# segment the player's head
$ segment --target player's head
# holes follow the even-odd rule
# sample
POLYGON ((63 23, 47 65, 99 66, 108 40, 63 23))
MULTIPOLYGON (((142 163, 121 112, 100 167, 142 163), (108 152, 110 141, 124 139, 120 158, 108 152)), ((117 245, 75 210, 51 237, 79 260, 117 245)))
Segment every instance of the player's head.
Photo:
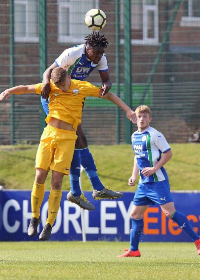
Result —
POLYGON ((85 37, 86 45, 86 54, 87 58, 91 60, 93 63, 98 64, 101 59, 106 48, 108 44, 108 42, 104 35, 100 35, 100 33, 98 32, 94 32, 89 35, 85 37))
POLYGON ((146 105, 141 105, 137 107, 135 111, 137 118, 137 126, 139 131, 142 131, 149 127, 149 125, 152 119, 152 114, 150 108, 146 105))
POLYGON ((60 67, 55 67, 57 68, 54 68, 51 74, 51 79, 54 84, 62 91, 64 92, 67 91, 70 85, 71 78, 70 75, 69 76, 67 72, 64 68, 60 67))

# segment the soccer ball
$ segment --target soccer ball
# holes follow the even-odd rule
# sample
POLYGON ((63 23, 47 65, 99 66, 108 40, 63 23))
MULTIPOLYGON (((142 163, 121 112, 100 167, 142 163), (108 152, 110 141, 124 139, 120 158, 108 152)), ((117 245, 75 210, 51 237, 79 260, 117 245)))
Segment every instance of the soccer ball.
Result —
POLYGON ((104 12, 102 10, 98 9, 90 9, 85 15, 85 23, 90 29, 96 31, 94 30, 99 30, 103 28, 105 26, 106 22, 106 16, 104 12))

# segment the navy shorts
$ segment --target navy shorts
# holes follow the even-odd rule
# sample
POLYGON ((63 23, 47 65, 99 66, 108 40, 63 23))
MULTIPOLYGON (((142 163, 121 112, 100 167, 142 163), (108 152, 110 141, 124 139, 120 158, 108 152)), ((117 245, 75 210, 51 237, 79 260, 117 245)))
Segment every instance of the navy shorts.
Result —
POLYGON ((163 205, 170 202, 174 202, 173 201, 170 191, 170 186, 168 181, 166 180, 163 181, 150 183, 143 183, 145 184, 139 183, 133 200, 133 204, 137 206, 153 205, 156 203, 160 205, 163 205))

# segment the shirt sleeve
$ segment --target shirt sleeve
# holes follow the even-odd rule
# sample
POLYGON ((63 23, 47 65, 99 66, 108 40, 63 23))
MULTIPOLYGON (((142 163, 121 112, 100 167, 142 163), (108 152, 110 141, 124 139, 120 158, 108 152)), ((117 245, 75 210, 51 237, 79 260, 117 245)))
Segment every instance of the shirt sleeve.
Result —
POLYGON ((37 94, 41 94, 41 90, 43 85, 42 83, 39 83, 35 85, 35 89, 37 94))
POLYGON ((63 52, 55 61, 56 65, 59 67, 64 67, 62 68, 66 69, 70 66, 74 64, 79 58, 80 60, 80 50, 75 47, 74 47, 67 49, 64 51, 63 52))
POLYGON ((97 68, 99 72, 104 71, 108 71, 107 59, 106 58, 105 54, 103 54, 103 55, 97 67, 97 68))
POLYGON ((154 137, 154 142, 155 144, 162 153, 166 153, 167 151, 171 150, 171 148, 167 141, 162 133, 159 132, 155 134, 154 137))
POLYGON ((89 96, 95 97, 99 97, 100 88, 91 84, 92 83, 86 82, 85 81, 84 88, 84 89, 86 97, 89 96))

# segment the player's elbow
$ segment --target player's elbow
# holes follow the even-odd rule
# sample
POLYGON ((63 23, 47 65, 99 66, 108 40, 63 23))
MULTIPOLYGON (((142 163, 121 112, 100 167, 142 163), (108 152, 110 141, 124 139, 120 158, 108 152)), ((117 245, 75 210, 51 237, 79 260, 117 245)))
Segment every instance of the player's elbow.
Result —
POLYGON ((112 98, 112 93, 111 92, 107 92, 106 94, 101 97, 104 99, 111 100, 112 98))
POLYGON ((172 157, 172 151, 170 149, 167 153, 170 160, 172 157))
POLYGON ((105 95, 108 100, 112 100, 113 93, 109 92, 108 91, 105 95))

